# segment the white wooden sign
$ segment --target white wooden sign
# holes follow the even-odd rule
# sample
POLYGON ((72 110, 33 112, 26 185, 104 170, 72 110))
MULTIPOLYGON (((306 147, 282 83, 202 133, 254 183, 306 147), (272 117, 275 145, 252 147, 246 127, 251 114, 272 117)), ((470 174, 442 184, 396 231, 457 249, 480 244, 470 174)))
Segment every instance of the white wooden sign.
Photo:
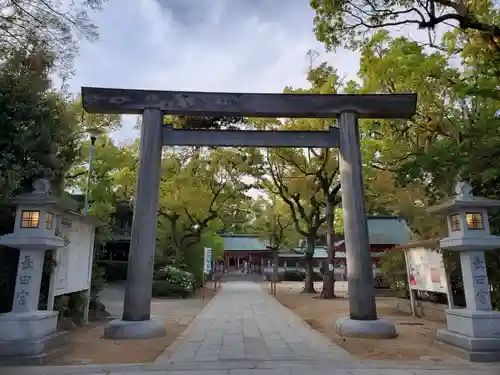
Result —
POLYGON ((416 248, 407 250, 406 261, 407 259, 408 278, 411 289, 415 290, 442 293, 448 293, 446 275, 442 255, 436 251, 421 247, 416 248))
POLYGON ((204 248, 204 272, 205 274, 209 274, 211 272, 212 264, 212 249, 210 248, 204 248))
POLYGON ((63 236, 66 240, 66 245, 57 252, 56 260, 57 264, 55 272, 55 289, 54 296, 85 290, 90 288, 90 275, 92 267, 92 255, 94 244, 94 234, 95 230, 93 225, 82 221, 78 216, 73 216, 71 221, 67 220, 62 224, 60 229, 63 236))

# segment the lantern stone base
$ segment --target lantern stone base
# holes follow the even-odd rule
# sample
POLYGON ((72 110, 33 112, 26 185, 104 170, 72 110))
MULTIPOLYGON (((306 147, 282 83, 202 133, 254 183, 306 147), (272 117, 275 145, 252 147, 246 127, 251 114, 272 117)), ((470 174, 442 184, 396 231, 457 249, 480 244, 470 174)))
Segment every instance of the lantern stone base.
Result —
POLYGON ((117 340, 124 339, 144 339, 162 337, 166 335, 166 332, 163 320, 152 319, 143 321, 125 321, 121 319, 116 319, 111 321, 105 329, 104 334, 104 338, 117 340))
POLYGON ((444 348, 462 358, 474 362, 495 362, 500 361, 500 312, 492 311, 476 311, 465 309, 450 309, 446 311, 447 323, 447 329, 437 331, 437 338, 439 343, 443 344, 444 348))
POLYGON ((355 320, 348 317, 340 319, 336 322, 336 330, 339 335, 347 337, 370 338, 385 339, 394 338, 397 336, 397 332, 393 323, 388 320, 383 319, 369 320, 355 320))
POLYGON ((0 362, 3 364, 38 364, 43 363, 44 359, 51 357, 66 340, 66 333, 57 333, 57 312, 51 311, 31 311, 33 312, 17 313, 12 312, 0 315, 0 362))

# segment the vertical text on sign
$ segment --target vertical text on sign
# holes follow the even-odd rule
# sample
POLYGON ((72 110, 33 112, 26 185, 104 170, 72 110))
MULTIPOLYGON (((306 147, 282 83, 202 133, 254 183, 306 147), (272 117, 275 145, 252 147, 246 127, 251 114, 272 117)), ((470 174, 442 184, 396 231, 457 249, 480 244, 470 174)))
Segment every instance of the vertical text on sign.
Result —
POLYGON ((16 296, 18 305, 21 306, 25 306, 27 299, 29 295, 29 289, 28 287, 30 283, 32 276, 29 274, 34 267, 34 262, 31 256, 27 255, 24 255, 20 263, 21 266, 19 272, 19 284, 22 286, 16 296))
POLYGON ((20 292, 18 292, 17 300, 18 298, 18 303, 20 306, 24 306, 26 303, 26 299, 28 295, 29 297, 29 293, 23 289, 22 288, 20 292))
POLYGON ((33 268, 33 263, 34 263, 31 257, 32 256, 24 256, 24 260, 21 262, 22 268, 22 270, 30 269, 33 268))
POLYGON ((484 258, 484 254, 480 255, 474 255, 472 260, 473 270, 473 277, 474 289, 476 294, 477 300, 481 305, 486 305, 489 301, 489 287, 486 272, 486 267, 484 258))

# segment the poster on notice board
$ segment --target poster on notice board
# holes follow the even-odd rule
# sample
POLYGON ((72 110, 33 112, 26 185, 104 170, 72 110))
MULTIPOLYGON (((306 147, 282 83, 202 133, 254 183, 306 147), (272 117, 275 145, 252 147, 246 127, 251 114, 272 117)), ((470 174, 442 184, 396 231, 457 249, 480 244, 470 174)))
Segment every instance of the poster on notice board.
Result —
POLYGON ((415 290, 440 293, 447 293, 446 276, 442 255, 435 250, 421 247, 407 250, 407 257, 409 277, 408 277, 411 289, 415 290))

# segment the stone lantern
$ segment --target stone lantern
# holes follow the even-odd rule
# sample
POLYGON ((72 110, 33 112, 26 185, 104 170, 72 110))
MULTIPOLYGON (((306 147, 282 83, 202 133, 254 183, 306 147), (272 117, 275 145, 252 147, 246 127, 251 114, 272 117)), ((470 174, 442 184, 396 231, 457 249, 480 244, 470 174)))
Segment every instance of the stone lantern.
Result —
POLYGON ((48 346, 52 348, 61 335, 57 334, 57 311, 39 311, 38 307, 45 251, 49 249, 55 250, 65 246, 65 239, 60 236, 59 229, 61 215, 63 211, 58 202, 52 195, 50 185, 47 180, 37 180, 33 185, 33 192, 19 196, 14 198, 11 203, 17 205, 14 232, 0 237, 0 245, 19 249, 19 258, 13 305, 11 313, 0 314, 0 359, 12 357, 33 357, 40 356, 48 346))
POLYGON ((454 308, 446 310, 447 328, 437 332, 438 340, 446 345, 462 357, 474 362, 495 361, 500 361, 500 312, 492 311, 489 285, 485 261, 485 250, 500 248, 500 236, 491 235, 488 217, 487 208, 500 207, 500 200, 495 200, 472 196, 470 184, 461 182, 456 185, 455 198, 429 209, 432 212, 442 212, 446 214, 449 235, 440 241, 440 249, 459 252, 466 303, 466 308, 454 308))

